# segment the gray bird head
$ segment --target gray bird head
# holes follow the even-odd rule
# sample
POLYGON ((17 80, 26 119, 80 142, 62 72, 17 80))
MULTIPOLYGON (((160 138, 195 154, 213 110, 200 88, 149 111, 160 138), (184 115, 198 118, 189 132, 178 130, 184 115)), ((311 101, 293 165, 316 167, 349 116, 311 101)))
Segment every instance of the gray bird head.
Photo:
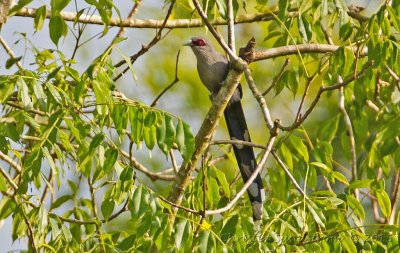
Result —
POLYGON ((213 93, 217 92, 222 84, 228 72, 229 67, 227 59, 221 54, 215 50, 213 46, 207 39, 199 37, 192 37, 189 42, 184 44, 186 46, 190 46, 196 57, 197 61, 197 67, 200 78, 204 85, 213 93))
POLYGON ((212 45, 207 39, 199 37, 192 37, 189 42, 184 44, 186 46, 190 46, 197 58, 198 57, 203 57, 209 55, 215 51, 214 47, 212 45))

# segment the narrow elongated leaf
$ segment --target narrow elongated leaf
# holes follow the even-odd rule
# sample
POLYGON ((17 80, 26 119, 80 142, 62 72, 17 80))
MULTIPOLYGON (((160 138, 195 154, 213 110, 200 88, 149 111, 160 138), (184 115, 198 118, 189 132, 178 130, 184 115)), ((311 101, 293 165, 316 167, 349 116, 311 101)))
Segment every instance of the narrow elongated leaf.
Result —
POLYGON ((27 110, 32 108, 32 101, 29 94, 29 90, 27 85, 23 78, 21 77, 20 76, 17 80, 18 91, 18 95, 23 104, 24 108, 27 110))
POLYGON ((165 117, 165 123, 166 127, 165 138, 164 142, 167 146, 167 150, 170 150, 172 147, 174 143, 175 139, 175 128, 173 122, 173 120, 171 116, 165 113, 164 115, 165 117))
POLYGON ((46 18, 47 12, 46 5, 44 5, 40 7, 36 10, 36 12, 34 20, 34 28, 36 31, 40 31, 42 29, 44 22, 44 21, 46 18))

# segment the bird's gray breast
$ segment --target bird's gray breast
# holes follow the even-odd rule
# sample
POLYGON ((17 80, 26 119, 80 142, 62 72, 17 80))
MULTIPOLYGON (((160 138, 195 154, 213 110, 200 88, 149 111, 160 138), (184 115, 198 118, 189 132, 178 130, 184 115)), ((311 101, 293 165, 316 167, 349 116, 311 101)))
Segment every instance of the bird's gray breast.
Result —
POLYGON ((218 59, 220 60, 210 61, 198 61, 197 66, 198 71, 200 78, 202 82, 207 88, 211 93, 217 93, 226 77, 228 73, 229 67, 227 62, 226 59, 218 59))

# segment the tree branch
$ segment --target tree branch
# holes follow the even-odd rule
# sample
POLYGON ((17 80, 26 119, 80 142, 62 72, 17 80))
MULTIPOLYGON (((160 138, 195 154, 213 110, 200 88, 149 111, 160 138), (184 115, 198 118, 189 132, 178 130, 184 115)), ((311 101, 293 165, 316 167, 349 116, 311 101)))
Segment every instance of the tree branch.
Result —
MULTIPOLYGON (((345 102, 344 89, 342 86, 339 90, 339 108, 341 112, 343 115, 345 124, 348 132, 348 136, 350 144, 351 158, 351 172, 352 176, 351 181, 357 180, 357 160, 356 147, 354 133, 351 120, 349 116, 345 107, 345 102)), ((355 189, 354 192, 356 199, 359 200, 359 193, 358 189, 355 189)), ((343 82, 342 76, 341 78, 339 75, 338 80, 339 82, 343 82)))
MULTIPOLYGON (((124 19, 110 17, 109 26, 136 28, 146 28, 157 29, 161 27, 163 20, 147 19, 129 19, 131 18, 124 19)), ((65 21, 75 22, 98 25, 105 25, 100 15, 89 15, 83 14, 78 16, 76 12, 69 12, 63 11, 59 13, 65 21)), ((266 13, 250 14, 238 15, 235 19, 235 24, 239 24, 274 20, 279 11, 275 11, 272 15, 270 12, 266 13)), ((202 19, 176 19, 174 20, 170 20, 165 24, 165 28, 169 29, 180 28, 200 27, 204 26, 202 19)), ((21 8, 14 16, 35 18, 37 9, 36 8, 21 8)), ((214 26, 226 25, 228 23, 225 19, 219 17, 209 23, 214 26)), ((360 21, 366 21, 370 18, 359 15, 355 15, 355 12, 349 11, 348 13, 351 17, 360 21)), ((286 15, 287 18, 297 17, 298 14, 297 10, 291 10, 286 15)), ((50 18, 52 13, 48 12, 46 18, 50 18)))
POLYGON ((309 200, 309 198, 304 191, 297 182, 293 176, 290 172, 290 171, 285 164, 280 158, 277 154, 276 151, 271 151, 271 153, 274 157, 278 163, 282 168, 286 174, 292 182, 295 188, 303 195, 305 199, 309 200))
POLYGON ((338 82, 335 84, 330 86, 324 87, 320 87, 316 96, 308 109, 300 119, 294 121, 291 126, 282 126, 278 121, 278 128, 284 131, 291 131, 298 127, 299 126, 306 120, 313 110, 319 101, 319 100, 324 92, 333 90, 338 89, 345 86, 356 79, 363 75, 369 67, 371 67, 373 63, 372 62, 368 62, 360 72, 356 76, 352 75, 351 77, 346 80, 342 82, 338 82))
POLYGON ((205 211, 205 215, 212 215, 222 213, 232 208, 233 206, 238 200, 247 190, 261 171, 265 164, 274 144, 276 136, 272 135, 266 145, 266 147, 265 151, 256 168, 253 172, 251 176, 249 178, 244 184, 240 191, 232 198, 228 204, 221 208, 220 208, 213 210, 207 210, 205 211))
POLYGON ((192 1, 195 6, 197 10, 197 11, 208 28, 220 45, 229 56, 230 60, 233 61, 238 59, 235 52, 231 50, 231 48, 227 45, 222 37, 214 28, 212 23, 208 20, 207 15, 202 8, 199 3, 198 0, 194 0, 192 1))
POLYGON ((169 195, 168 200, 179 205, 181 203, 185 189, 191 181, 191 176, 195 169, 198 161, 203 153, 209 145, 213 135, 225 108, 230 98, 236 89, 242 75, 242 72, 239 67, 246 64, 240 60, 238 62, 234 62, 233 66, 236 68, 230 70, 225 83, 214 98, 212 105, 201 126, 195 138, 195 150, 190 161, 184 163, 180 169, 172 186, 172 190, 169 195))
MULTIPOLYGON (((254 56, 253 61, 257 61, 284 56, 302 53, 325 53, 334 52, 340 48, 341 46, 326 44, 299 44, 295 45, 290 45, 262 50, 254 52, 254 56)), ((362 55, 366 55, 368 49, 364 48, 360 53, 362 55)), ((349 47, 355 52, 357 51, 357 47, 349 47)))

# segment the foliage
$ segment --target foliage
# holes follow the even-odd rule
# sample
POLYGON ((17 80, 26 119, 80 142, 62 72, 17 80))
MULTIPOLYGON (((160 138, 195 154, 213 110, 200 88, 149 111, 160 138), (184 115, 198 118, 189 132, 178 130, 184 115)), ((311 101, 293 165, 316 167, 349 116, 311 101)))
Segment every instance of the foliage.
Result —
MULTIPOLYGON (((288 61, 284 64, 281 59, 250 63, 258 90, 268 90, 264 95, 275 118, 283 120, 277 127, 280 129, 273 151, 282 163, 271 156, 262 174, 267 195, 262 223, 255 226, 247 197, 242 197, 238 205, 219 215, 202 216, 203 211, 224 207, 243 186, 241 180, 236 180, 238 172, 232 169, 235 163, 228 144, 214 145, 205 152, 180 205, 192 210, 178 208, 178 213, 164 196, 171 196, 171 182, 179 176, 179 163, 189 164, 195 150, 195 137, 191 129, 198 129, 189 116, 205 112, 188 104, 206 104, 195 84, 178 90, 169 90, 174 96, 168 102, 179 104, 176 93, 184 91, 187 100, 178 112, 153 106, 138 95, 132 100, 115 88, 125 79, 119 79, 121 65, 136 79, 138 69, 146 76, 140 89, 148 89, 156 95, 164 88, 159 86, 170 77, 164 76, 172 72, 171 58, 144 57, 153 50, 177 52, 166 41, 174 35, 173 42, 193 29, 189 26, 171 36, 165 28, 156 30, 165 37, 156 36, 130 57, 121 49, 127 41, 119 37, 113 38, 111 28, 115 17, 121 17, 117 0, 86 0, 85 7, 76 6, 77 14, 71 23, 62 11, 76 3, 54 0, 36 9, 32 25, 37 33, 48 25, 48 38, 54 44, 46 49, 30 41, 32 38, 24 34, 25 41, 31 45, 34 63, 22 67, 19 64, 26 63, 23 52, 13 55, 3 64, 10 74, 0 76, 0 220, 12 219, 12 240, 28 237, 27 249, 32 252, 399 252, 399 194, 400 192, 400 72, 399 64, 400 1, 384 4, 370 14, 346 6, 345 1, 278 1, 277 7, 264 1, 233 1, 234 17, 249 24, 236 25, 238 44, 257 31, 257 46, 278 49, 288 45, 330 44, 339 46, 336 51, 287 53, 281 48, 288 61), (100 36, 114 40, 103 53, 96 49, 85 53, 93 59, 87 66, 77 57, 84 43, 97 47, 93 38, 83 43, 83 38, 89 28, 80 18, 95 10, 104 26, 100 36), (72 35, 76 46, 69 57, 63 47, 72 35), (285 106, 295 108, 297 113, 284 111, 285 106), (303 194, 295 186, 292 177, 306 194, 303 194), (251 20, 254 15, 267 17, 259 20, 251 20), (142 66, 134 61, 143 56, 142 66), (286 127, 281 124, 294 121, 286 127)), ((191 1, 166 1, 164 10, 169 21, 181 20, 183 23, 200 17, 191 1)), ((226 1, 201 1, 210 21, 226 20, 229 18, 226 1)), ((266 124, 248 114, 254 143, 269 139, 270 133, 259 125, 266 124)), ((20 1, 10 11, 9 16, 20 14, 32 1, 20 1)), ((178 73, 187 83, 194 67, 178 73)), ((145 6, 139 6, 138 12, 144 11, 145 6)))

